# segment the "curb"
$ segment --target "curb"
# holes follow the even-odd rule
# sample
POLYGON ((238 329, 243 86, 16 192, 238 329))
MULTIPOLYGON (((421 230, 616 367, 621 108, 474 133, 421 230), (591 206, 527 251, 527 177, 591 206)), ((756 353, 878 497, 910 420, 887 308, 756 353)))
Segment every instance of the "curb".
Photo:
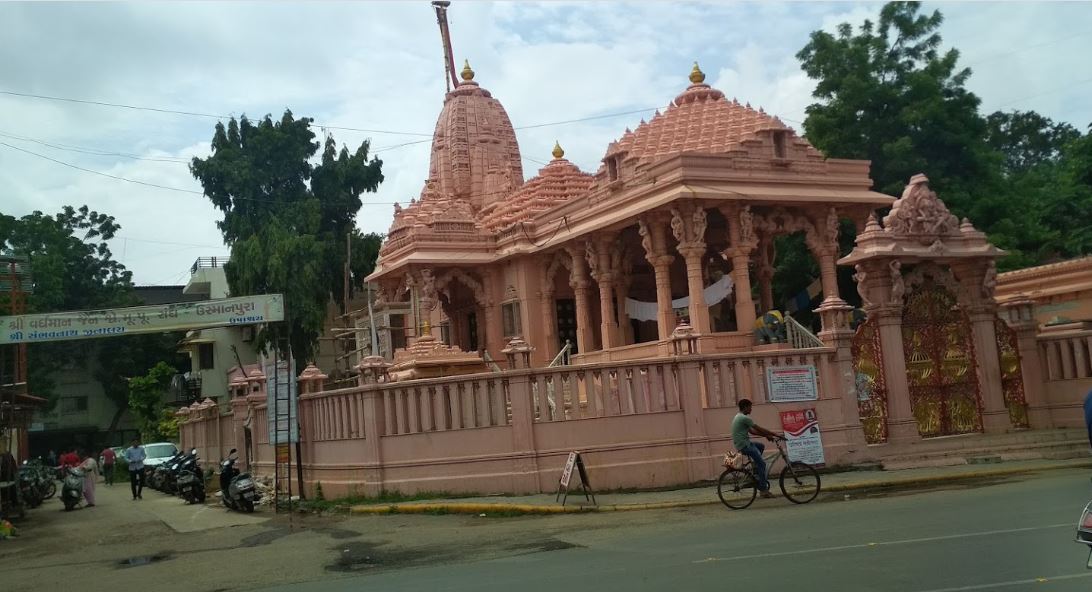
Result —
MULTIPOLYGON (((394 514, 464 514, 473 515, 502 513, 507 514, 540 515, 616 512, 654 510, 693 507, 720 504, 719 500, 714 497, 707 499, 644 503, 618 504, 599 506, 553 506, 528 504, 446 502, 412 502, 393 504, 360 505, 349 507, 350 514, 371 515, 394 514)), ((831 485, 822 489, 823 493, 893 489, 911 489, 943 483, 956 483, 985 478, 1033 473, 1074 468, 1092 468, 1092 460, 1078 462, 1064 462, 1052 465, 1035 467, 1016 467, 978 470, 954 474, 886 480, 880 481, 831 485)))

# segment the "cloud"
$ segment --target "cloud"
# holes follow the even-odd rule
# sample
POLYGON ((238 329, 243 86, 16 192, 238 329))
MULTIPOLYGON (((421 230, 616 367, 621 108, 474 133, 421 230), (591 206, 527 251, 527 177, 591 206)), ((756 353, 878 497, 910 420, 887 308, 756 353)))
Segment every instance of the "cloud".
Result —
MULTIPOLYGON (((326 125, 426 134, 422 136, 330 129, 339 142, 354 147, 367 138, 384 162, 385 180, 378 193, 366 195, 357 223, 365 231, 386 232, 394 203, 416 197, 428 172, 429 142, 445 91, 441 45, 434 17, 427 3, 159 3, 0 3, 0 61, 6 65, 0 89, 216 114, 279 115, 286 107, 326 125)), ((470 59, 480 83, 502 101, 516 127, 608 115, 665 105, 686 86, 691 61, 699 60, 711 83, 730 95, 792 120, 802 121, 813 83, 799 69, 795 56, 813 30, 876 16, 880 3, 750 3, 460 2, 449 10, 456 59, 470 59)), ((1036 108, 1054 118, 1083 125, 1092 119, 1092 104, 1084 100, 1092 84, 1080 85, 1083 56, 1092 53, 1092 36, 1074 37, 1092 14, 1088 4, 943 4, 945 43, 961 48, 966 63, 976 63, 970 85, 988 107, 1024 98, 1007 108, 1036 108)), ((155 189, 88 174, 0 146, 0 212, 18 214, 84 204, 115 216, 124 228, 112 247, 141 284, 184 279, 196 256, 225 254, 216 225, 221 216, 203 196, 155 189)), ((215 119, 0 95, 0 133, 149 157, 186 158, 207 153, 215 119)), ((594 172, 609 142, 651 114, 632 113, 517 131, 527 179, 547 160, 555 139, 560 141, 571 161, 594 172)), ((155 162, 81 153, 0 137, 1 141, 85 168, 166 186, 199 190, 183 162, 155 162)))

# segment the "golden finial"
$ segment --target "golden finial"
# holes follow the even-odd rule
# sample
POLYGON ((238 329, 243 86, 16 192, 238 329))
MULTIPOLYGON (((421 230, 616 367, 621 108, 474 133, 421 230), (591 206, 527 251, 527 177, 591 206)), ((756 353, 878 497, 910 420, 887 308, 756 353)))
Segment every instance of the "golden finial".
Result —
POLYGON ((431 335, 431 325, 429 319, 425 319, 422 328, 422 336, 427 335, 431 335))
POLYGON ((553 154, 554 159, 562 159, 565 153, 564 150, 560 147, 559 142, 555 141, 555 145, 552 151, 552 156, 553 154))
POLYGON ((695 60, 693 68, 689 76, 689 80, 694 84, 700 84, 704 82, 705 78, 705 74, 701 70, 697 62, 695 60))
POLYGON ((475 73, 471 67, 468 60, 464 60, 464 66, 461 72, 461 77, 463 80, 468 82, 473 80, 475 73))

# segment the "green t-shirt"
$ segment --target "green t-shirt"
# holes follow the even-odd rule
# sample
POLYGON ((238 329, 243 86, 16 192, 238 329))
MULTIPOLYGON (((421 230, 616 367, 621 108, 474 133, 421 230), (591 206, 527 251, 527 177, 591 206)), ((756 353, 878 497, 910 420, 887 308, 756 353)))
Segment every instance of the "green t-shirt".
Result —
POLYGON ((740 451, 750 443, 749 430, 756 425, 754 420, 741 412, 734 417, 732 422, 731 429, 733 443, 738 452, 740 451))

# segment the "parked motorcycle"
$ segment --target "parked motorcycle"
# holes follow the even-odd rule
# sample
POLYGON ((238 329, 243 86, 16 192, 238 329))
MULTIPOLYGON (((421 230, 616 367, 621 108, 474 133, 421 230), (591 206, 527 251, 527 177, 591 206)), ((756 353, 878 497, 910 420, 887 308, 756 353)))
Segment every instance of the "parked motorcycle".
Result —
POLYGON ((83 470, 76 468, 69 468, 64 478, 61 490, 61 500, 63 503, 66 511, 70 511, 76 507, 82 499, 83 495, 83 488, 85 476, 83 470))
POLYGON ((173 492, 173 481, 172 476, 177 465, 182 460, 185 454, 180 451, 166 461, 154 467, 150 466, 145 466, 145 485, 151 488, 163 492, 173 492))
POLYGON ((22 499, 18 477, 18 469, 14 457, 9 453, 1 453, 0 458, 0 517, 6 518, 13 517, 23 519, 26 513, 26 506, 22 499))
POLYGON ((41 505, 44 500, 44 486, 39 482, 36 470, 25 460, 18 470, 18 485, 22 499, 29 508, 35 508, 41 505))
POLYGON ((176 485, 178 494, 189 503, 204 503, 206 497, 204 477, 199 461, 197 449, 193 448, 180 465, 176 485))
POLYGON ((235 466, 237 459, 237 449, 231 449, 227 458, 221 462, 219 479, 221 491, 222 501, 226 507, 238 511, 253 512, 255 502, 258 498, 255 482, 249 473, 242 473, 235 466))

